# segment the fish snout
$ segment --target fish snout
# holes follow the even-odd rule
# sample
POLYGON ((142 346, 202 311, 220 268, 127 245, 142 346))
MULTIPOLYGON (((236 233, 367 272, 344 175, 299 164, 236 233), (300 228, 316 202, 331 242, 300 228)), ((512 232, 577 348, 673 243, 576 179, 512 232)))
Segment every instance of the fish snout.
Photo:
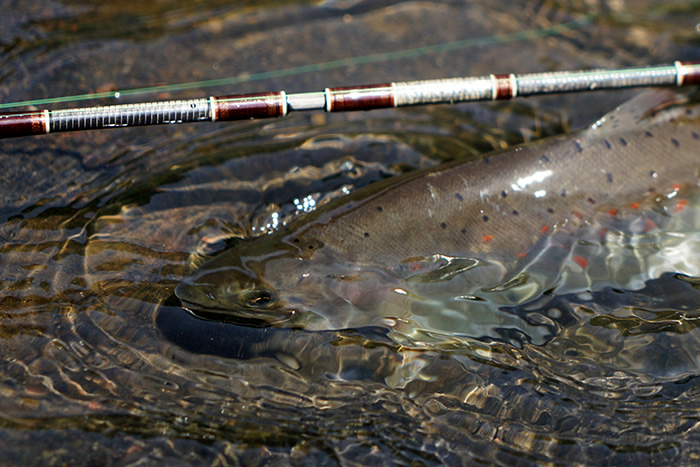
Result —
POLYGON ((284 309, 283 303, 278 294, 272 287, 236 268, 210 271, 185 280, 176 287, 175 294, 181 301, 185 308, 196 314, 235 316, 250 319, 269 321, 279 321, 287 318, 293 313, 284 309))
POLYGON ((208 284, 200 284, 191 279, 187 279, 179 284, 175 289, 175 296, 182 301, 184 306, 193 306, 197 308, 217 308, 220 301, 217 296, 215 288, 208 284))

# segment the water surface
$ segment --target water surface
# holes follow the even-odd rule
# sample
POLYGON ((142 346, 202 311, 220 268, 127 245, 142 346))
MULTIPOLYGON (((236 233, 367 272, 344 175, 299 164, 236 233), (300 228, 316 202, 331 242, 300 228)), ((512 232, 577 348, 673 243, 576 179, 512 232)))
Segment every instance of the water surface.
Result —
MULTIPOLYGON (((421 351, 402 348, 380 328, 326 332, 293 331, 196 320, 171 299, 174 287, 206 257, 246 236, 262 234, 323 201, 403 171, 477 154, 586 125, 634 93, 618 93, 338 115, 296 115, 284 120, 65 134, 0 142, 0 421, 3 457, 9 463, 38 464, 157 461, 220 464, 242 462, 395 464, 482 463, 691 463, 699 455, 697 423, 697 278, 667 272, 637 288, 599 287, 587 295, 560 293, 512 312, 558 323, 546 346, 506 340, 467 352, 459 345, 421 351)), ((235 86, 162 93, 141 98, 161 99, 277 89, 296 92, 338 85, 511 72, 636 65, 700 58, 695 27, 698 9, 683 2, 605 2, 594 11, 577 2, 404 2, 400 1, 252 2, 159 2, 153 6, 117 2, 45 1, 0 3, 0 99, 4 102, 258 73, 376 53, 549 27, 593 15, 590 25, 549 37, 487 42, 466 49, 245 82, 235 86)), ((692 217, 679 227, 692 243, 692 217)))

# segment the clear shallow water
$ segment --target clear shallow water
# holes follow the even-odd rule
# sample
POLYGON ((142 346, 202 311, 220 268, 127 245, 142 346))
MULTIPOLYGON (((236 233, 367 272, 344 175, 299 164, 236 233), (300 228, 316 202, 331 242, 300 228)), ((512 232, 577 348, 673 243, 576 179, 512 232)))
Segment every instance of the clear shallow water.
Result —
MULTIPOLYGON (((417 463, 652 463, 691 463, 698 455, 696 329, 697 280, 662 273, 639 289, 602 284, 581 295, 579 282, 599 270, 590 260, 588 276, 571 265, 570 285, 507 311, 535 328, 550 328, 538 346, 512 335, 465 349, 463 342, 423 351, 402 348, 380 328, 310 333, 196 320, 171 299, 174 286, 190 274, 201 257, 220 250, 228 239, 260 233, 311 205, 386 176, 550 134, 590 122, 632 93, 520 101, 515 103, 326 116, 299 115, 281 121, 59 135, 0 143, 0 401, 3 458, 9 463, 177 461, 181 463, 417 463)), ((486 7, 463 2, 384 2, 265 3, 210 3, 195 9, 171 2, 154 11, 118 4, 97 7, 79 2, 6 3, 3 7, 0 65, 0 97, 5 101, 236 75, 552 25, 580 17, 586 8, 575 4, 523 2, 516 16, 511 3, 486 7)), ((237 88, 191 90, 182 95, 222 94, 267 89, 308 90, 337 85, 501 72, 638 64, 698 58, 694 11, 679 5, 635 3, 634 7, 609 3, 589 27, 550 38, 480 46, 457 54, 447 53, 240 84, 237 88)), ((695 206, 677 228, 685 235, 649 240, 693 253, 695 206)), ((603 251, 579 251, 589 259, 619 255, 612 238, 603 251)))

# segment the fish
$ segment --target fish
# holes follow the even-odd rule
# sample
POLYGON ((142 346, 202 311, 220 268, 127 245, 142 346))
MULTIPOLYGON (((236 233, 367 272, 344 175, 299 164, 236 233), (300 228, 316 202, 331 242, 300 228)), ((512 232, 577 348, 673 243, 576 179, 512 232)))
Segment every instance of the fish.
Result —
MULTIPOLYGON (((574 231, 603 216, 615 217, 619 208, 630 207, 653 194, 670 192, 682 184, 697 185, 700 162, 700 108, 681 95, 659 90, 640 94, 581 131, 545 139, 485 155, 475 160, 457 161, 377 182, 326 204, 270 234, 243 241, 207 261, 176 287, 175 294, 187 310, 205 319, 230 319, 260 325, 323 331, 374 326, 403 331, 404 341, 426 339, 431 335, 493 336, 494 329, 523 328, 544 343, 546 331, 539 331, 518 316, 498 313, 497 306, 484 306, 484 292, 511 289, 522 283, 523 272, 542 251, 541 244, 557 239, 557 233, 574 231), (450 296, 449 305, 434 297, 450 296)), ((532 293, 502 298, 512 304, 532 297, 532 293)))

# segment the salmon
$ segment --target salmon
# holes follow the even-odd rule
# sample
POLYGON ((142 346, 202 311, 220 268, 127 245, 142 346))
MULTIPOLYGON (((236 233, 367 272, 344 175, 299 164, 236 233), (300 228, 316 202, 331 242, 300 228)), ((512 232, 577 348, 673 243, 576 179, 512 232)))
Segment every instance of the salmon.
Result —
MULTIPOLYGON (((478 305, 480 291, 496 288, 516 278, 530 260, 537 245, 564 229, 573 229, 606 212, 613 216, 617 209, 632 205, 651 193, 662 193, 679 184, 697 184, 700 164, 700 106, 687 103, 684 98, 663 90, 643 93, 578 133, 550 138, 484 156, 472 161, 458 161, 378 182, 325 205, 269 235, 242 241, 204 264, 174 291, 185 307, 201 317, 250 320, 259 324, 319 330, 376 326, 393 327, 405 325, 426 302, 421 296, 421 283, 449 288, 455 299, 478 305)), ((482 321, 491 327, 486 310, 470 316, 466 308, 434 307, 431 301, 430 309, 451 310, 442 314, 439 329, 446 332, 466 321, 482 321)), ((424 311, 421 330, 430 332, 434 317, 424 311)), ((522 327, 516 318, 500 318, 497 323, 522 327)))

